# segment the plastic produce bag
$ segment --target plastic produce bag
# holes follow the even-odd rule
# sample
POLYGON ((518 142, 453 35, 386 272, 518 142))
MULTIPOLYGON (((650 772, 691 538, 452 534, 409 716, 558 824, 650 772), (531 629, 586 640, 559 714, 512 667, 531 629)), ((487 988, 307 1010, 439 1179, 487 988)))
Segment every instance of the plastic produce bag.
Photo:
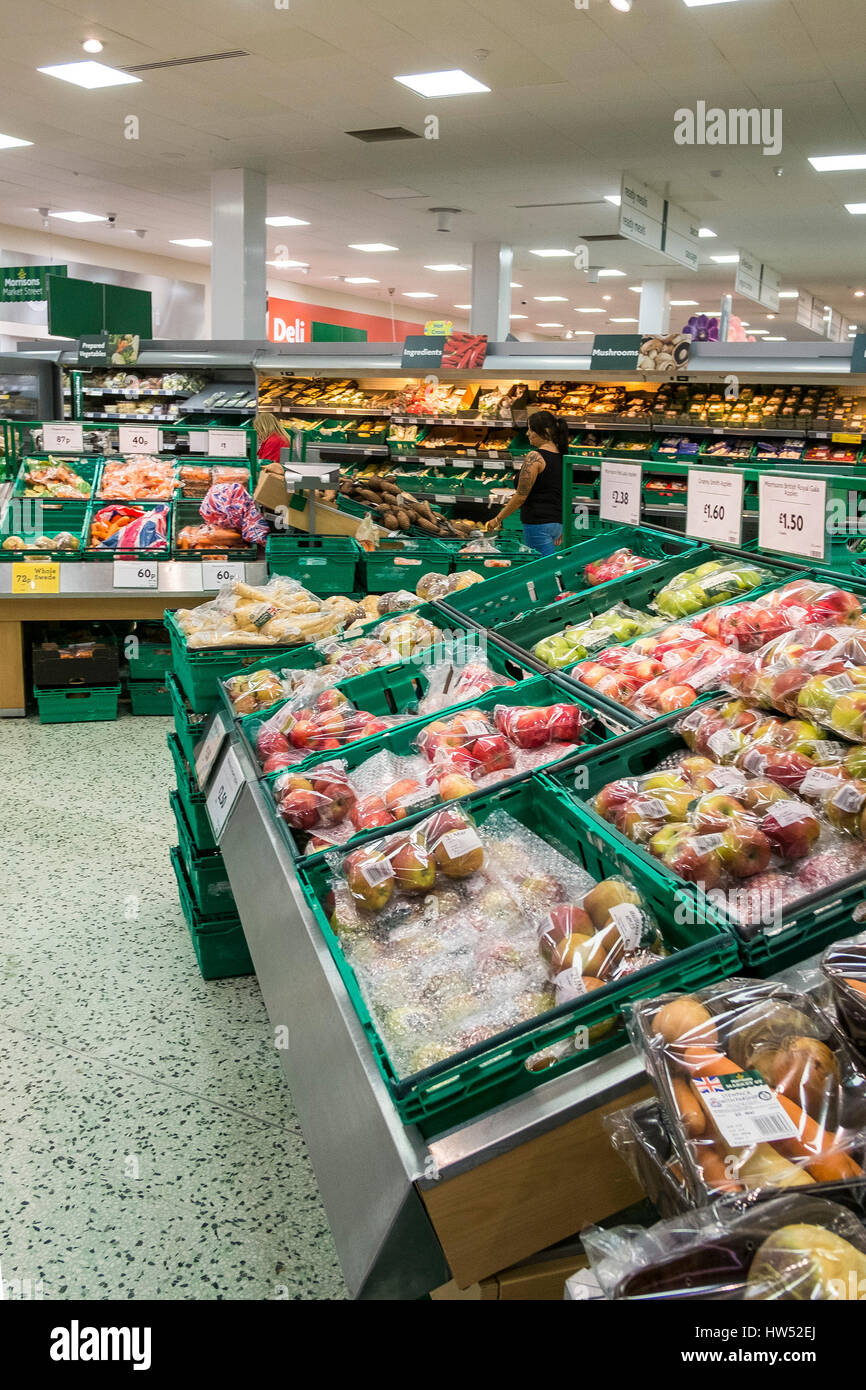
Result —
POLYGON ((593 587, 647 567, 656 562, 637 555, 628 548, 620 548, 604 558, 587 564, 584 569, 584 578, 586 585, 593 587))
POLYGON ((281 678, 281 674, 271 669, 263 669, 247 674, 241 673, 226 680, 223 684, 231 703, 233 712, 238 717, 262 710, 287 697, 290 692, 290 685, 281 678))
POLYGON ((214 599, 192 610, 178 609, 175 615, 190 648, 244 645, 301 645, 314 642, 328 634, 340 630, 354 607, 350 600, 338 597, 321 601, 295 581, 282 576, 273 576, 266 585, 254 586, 237 579, 223 587, 214 599))
POLYGON ((847 941, 835 943, 826 950, 821 960, 821 970, 830 985, 839 1022, 851 1044, 856 1048, 862 1060, 866 1061, 866 932, 847 941))
POLYGON ((485 576, 470 570, 466 570, 454 574, 446 575, 434 572, 429 572, 421 577, 416 586, 416 596, 426 601, 447 598, 450 594, 461 591, 475 584, 484 582, 485 576))
POLYGON ((733 979, 690 995, 672 994, 634 1004, 628 1028, 659 1094, 667 1122, 682 1160, 685 1180, 695 1203, 702 1206, 723 1194, 778 1187, 803 1187, 862 1179, 866 1129, 866 1081, 840 1031, 812 1000, 779 982, 733 979))
POLYGON ((584 661, 615 643, 622 643, 661 626, 659 619, 621 604, 616 604, 584 623, 572 625, 539 641, 533 649, 533 654, 553 669, 560 669, 584 661))
POLYGON ((380 734, 413 715, 379 717, 359 709, 340 691, 332 687, 319 688, 319 682, 312 682, 293 695, 259 728, 256 737, 256 751, 266 774, 315 754, 342 747, 362 739, 380 734))
POLYGON ((587 1228, 580 1235, 592 1268, 608 1299, 628 1299, 726 1301, 846 1301, 862 1299, 866 1290, 866 1239, 862 1219, 847 1194, 840 1192, 838 1200, 800 1190, 762 1200, 722 1198, 714 1206, 674 1216, 647 1229, 637 1227, 587 1228))
MULTIPOLYGON (((617 948, 614 908, 635 906, 644 922, 639 896, 620 880, 600 885, 581 867, 499 809, 478 827, 462 806, 442 808, 403 833, 394 834, 332 859, 334 905, 331 922, 399 1076, 409 1075, 497 1035, 502 1030, 546 1012, 555 1005, 555 977, 563 972, 566 954, 572 998, 602 984, 578 973, 581 964, 621 973, 646 961, 634 924, 626 921, 630 939, 617 948), (564 943, 554 969, 551 911, 559 908, 564 943), (583 911, 593 935, 579 937, 568 929, 583 911), (589 939, 585 960, 575 952, 589 939)), ((602 1035, 617 1026, 614 1018, 598 1026, 602 1035)))
POLYGON ((179 486, 173 460, 163 459, 141 454, 130 457, 107 460, 103 466, 98 494, 99 498, 114 501, 170 500, 179 486))
POLYGON ((334 828, 345 822, 356 801, 355 791, 347 775, 345 762, 335 761, 312 768, 303 773, 286 770, 275 779, 272 789, 277 806, 277 815, 293 830, 308 832, 319 827, 334 828))
POLYGON ((678 619, 692 615, 730 598, 747 594, 773 577, 768 570, 745 562, 715 560, 706 562, 676 576, 655 595, 650 607, 668 619, 678 619))
POLYGON ((602 1123, 616 1153, 626 1164, 647 1197, 664 1217, 682 1213, 692 1206, 684 1182, 683 1167, 676 1151, 659 1102, 653 1097, 604 1116, 602 1123))
POLYGON ((204 521, 212 525, 239 532, 248 544, 263 544, 267 541, 269 529, 247 488, 241 482, 217 483, 209 489, 200 505, 200 514, 204 521))
POLYGON ((515 681, 492 670, 485 656, 470 650, 467 654, 471 658, 463 663, 446 659, 421 666, 419 673, 426 687, 426 691, 419 703, 419 714, 430 714, 480 696, 495 688, 514 686, 515 681))
POLYGON ((93 513, 90 522, 90 544, 94 549, 119 551, 132 549, 151 550, 166 550, 168 543, 167 535, 169 507, 157 505, 146 510, 132 506, 110 504, 93 513))

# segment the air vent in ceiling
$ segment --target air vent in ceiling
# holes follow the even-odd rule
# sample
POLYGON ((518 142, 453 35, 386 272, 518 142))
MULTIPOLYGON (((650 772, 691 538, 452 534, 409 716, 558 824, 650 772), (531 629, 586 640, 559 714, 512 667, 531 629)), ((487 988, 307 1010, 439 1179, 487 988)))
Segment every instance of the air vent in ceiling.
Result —
POLYGON ((421 138, 419 135, 403 127, 398 126, 355 130, 344 133, 365 143, 377 143, 421 138))
POLYGON ((618 233, 612 233, 608 234, 593 234, 580 237, 581 240, 587 243, 593 243, 617 241, 621 241, 627 239, 618 233))
POLYGON ((125 67, 124 71, 133 73, 178 67, 202 63, 206 63, 249 56, 248 52, 244 50, 232 50, 228 51, 168 60, 164 60, 125 67))

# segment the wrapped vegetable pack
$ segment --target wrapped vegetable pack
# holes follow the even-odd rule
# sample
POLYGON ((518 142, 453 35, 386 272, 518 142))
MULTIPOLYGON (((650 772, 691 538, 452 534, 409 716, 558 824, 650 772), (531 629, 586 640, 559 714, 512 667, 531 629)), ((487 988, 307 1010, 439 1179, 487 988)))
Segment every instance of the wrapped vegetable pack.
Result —
POLYGON ((723 1198, 711 1207, 673 1216, 647 1229, 637 1227, 589 1228, 580 1236, 595 1276, 609 1299, 694 1299, 704 1301, 854 1301, 866 1295, 866 1232, 861 1218, 845 1204, 803 1189, 762 1200, 723 1198))
MULTIPOLYGON (((461 806, 445 807, 409 829, 332 859, 333 910, 330 921, 399 1075, 408 1076, 552 1008, 560 993, 567 1000, 655 960, 644 942, 656 943, 657 931, 634 890, 621 879, 597 883, 578 865, 501 810, 494 811, 479 828, 461 806)), ((609 1032, 614 1020, 596 1027, 609 1032)))
POLYGON ((715 560, 703 563, 678 575, 659 591, 650 605, 667 619, 678 619, 690 616, 721 602, 750 592, 772 578, 769 570, 743 562, 715 560))
POLYGON ((768 777, 754 776, 738 768, 718 766, 705 756, 677 756, 653 774, 614 781, 602 788, 591 803, 596 813, 660 861, 671 872, 702 889, 745 928, 760 926, 779 929, 782 910, 798 900, 866 866, 866 846, 844 835, 823 811, 768 777))
POLYGON ((176 480, 173 461, 142 454, 129 457, 107 460, 103 466, 98 494, 98 498, 115 501, 171 500, 179 484, 176 480))
POLYGON ((539 641, 533 649, 533 654, 553 669, 561 669, 586 660, 614 643, 623 643, 662 626, 658 619, 622 604, 616 604, 584 623, 572 625, 539 641))
POLYGON ((696 1205, 704 1205, 722 1194, 770 1188, 812 1188, 819 1184, 862 1180, 866 1129, 866 1080, 838 1028, 809 998, 778 982, 733 979, 690 995, 666 995, 632 1005, 629 1030, 657 1089, 668 1124, 682 1161, 686 1184, 696 1205))
POLYGON ((637 555, 628 548, 620 548, 604 558, 587 564, 584 569, 584 579, 587 586, 594 587, 647 567, 656 562, 637 555))
POLYGON ((157 506, 146 509, 128 505, 110 504, 92 514, 90 524, 90 547, 95 549, 119 551, 132 549, 165 550, 168 545, 168 506, 157 506))
POLYGON ((461 572, 448 575, 430 572, 420 578, 416 586, 416 595, 426 601, 446 598, 451 594, 461 591, 475 584, 484 582, 485 577, 469 569, 461 572))
POLYGON ((24 485, 23 492, 24 497, 43 497, 55 499, 80 500, 91 496, 91 484, 77 472, 71 464, 50 456, 47 463, 32 459, 25 460, 23 481, 24 485))
POLYGON ((319 600, 295 581, 282 576, 273 576, 265 586, 253 586, 237 579, 220 590, 215 599, 192 610, 176 610, 175 618, 186 638, 188 646, 196 649, 227 646, 301 645, 314 642, 341 629, 356 605, 350 600, 338 597, 319 600))

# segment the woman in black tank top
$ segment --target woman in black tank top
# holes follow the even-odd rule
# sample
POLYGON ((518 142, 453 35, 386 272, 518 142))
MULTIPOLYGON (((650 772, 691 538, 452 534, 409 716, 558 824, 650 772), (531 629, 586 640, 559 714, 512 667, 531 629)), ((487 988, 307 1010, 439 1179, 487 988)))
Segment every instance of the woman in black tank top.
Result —
POLYGON ((564 459, 568 446, 568 433, 564 422, 550 411, 538 411, 529 415, 527 429, 531 450, 523 459, 515 494, 488 524, 488 530, 499 530, 504 520, 519 508, 525 543, 543 555, 551 554, 561 539, 562 532, 564 459))

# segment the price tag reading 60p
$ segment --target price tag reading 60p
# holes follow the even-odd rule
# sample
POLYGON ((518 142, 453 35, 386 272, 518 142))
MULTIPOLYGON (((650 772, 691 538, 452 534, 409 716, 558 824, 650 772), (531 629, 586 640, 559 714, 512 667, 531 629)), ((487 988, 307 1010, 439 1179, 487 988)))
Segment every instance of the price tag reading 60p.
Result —
POLYGON ((601 463, 600 519, 635 526, 640 526, 642 482, 642 466, 605 459, 601 463))
POLYGON ((124 589, 156 589, 158 585, 158 566, 156 561, 146 560, 135 561, 115 560, 113 564, 113 587, 124 589))
POLYGON ((826 541, 826 480, 820 479, 777 476, 762 476, 759 480, 759 548, 821 561, 825 559, 826 541))
POLYGON ((733 471, 707 471, 689 468, 688 480, 686 534, 697 539, 738 546, 741 542, 744 474, 733 471))
POLYGON ((201 566, 202 574, 202 587, 205 591, 216 590, 227 584, 237 581, 245 581, 245 566, 243 562, 233 562, 203 561, 201 566))

